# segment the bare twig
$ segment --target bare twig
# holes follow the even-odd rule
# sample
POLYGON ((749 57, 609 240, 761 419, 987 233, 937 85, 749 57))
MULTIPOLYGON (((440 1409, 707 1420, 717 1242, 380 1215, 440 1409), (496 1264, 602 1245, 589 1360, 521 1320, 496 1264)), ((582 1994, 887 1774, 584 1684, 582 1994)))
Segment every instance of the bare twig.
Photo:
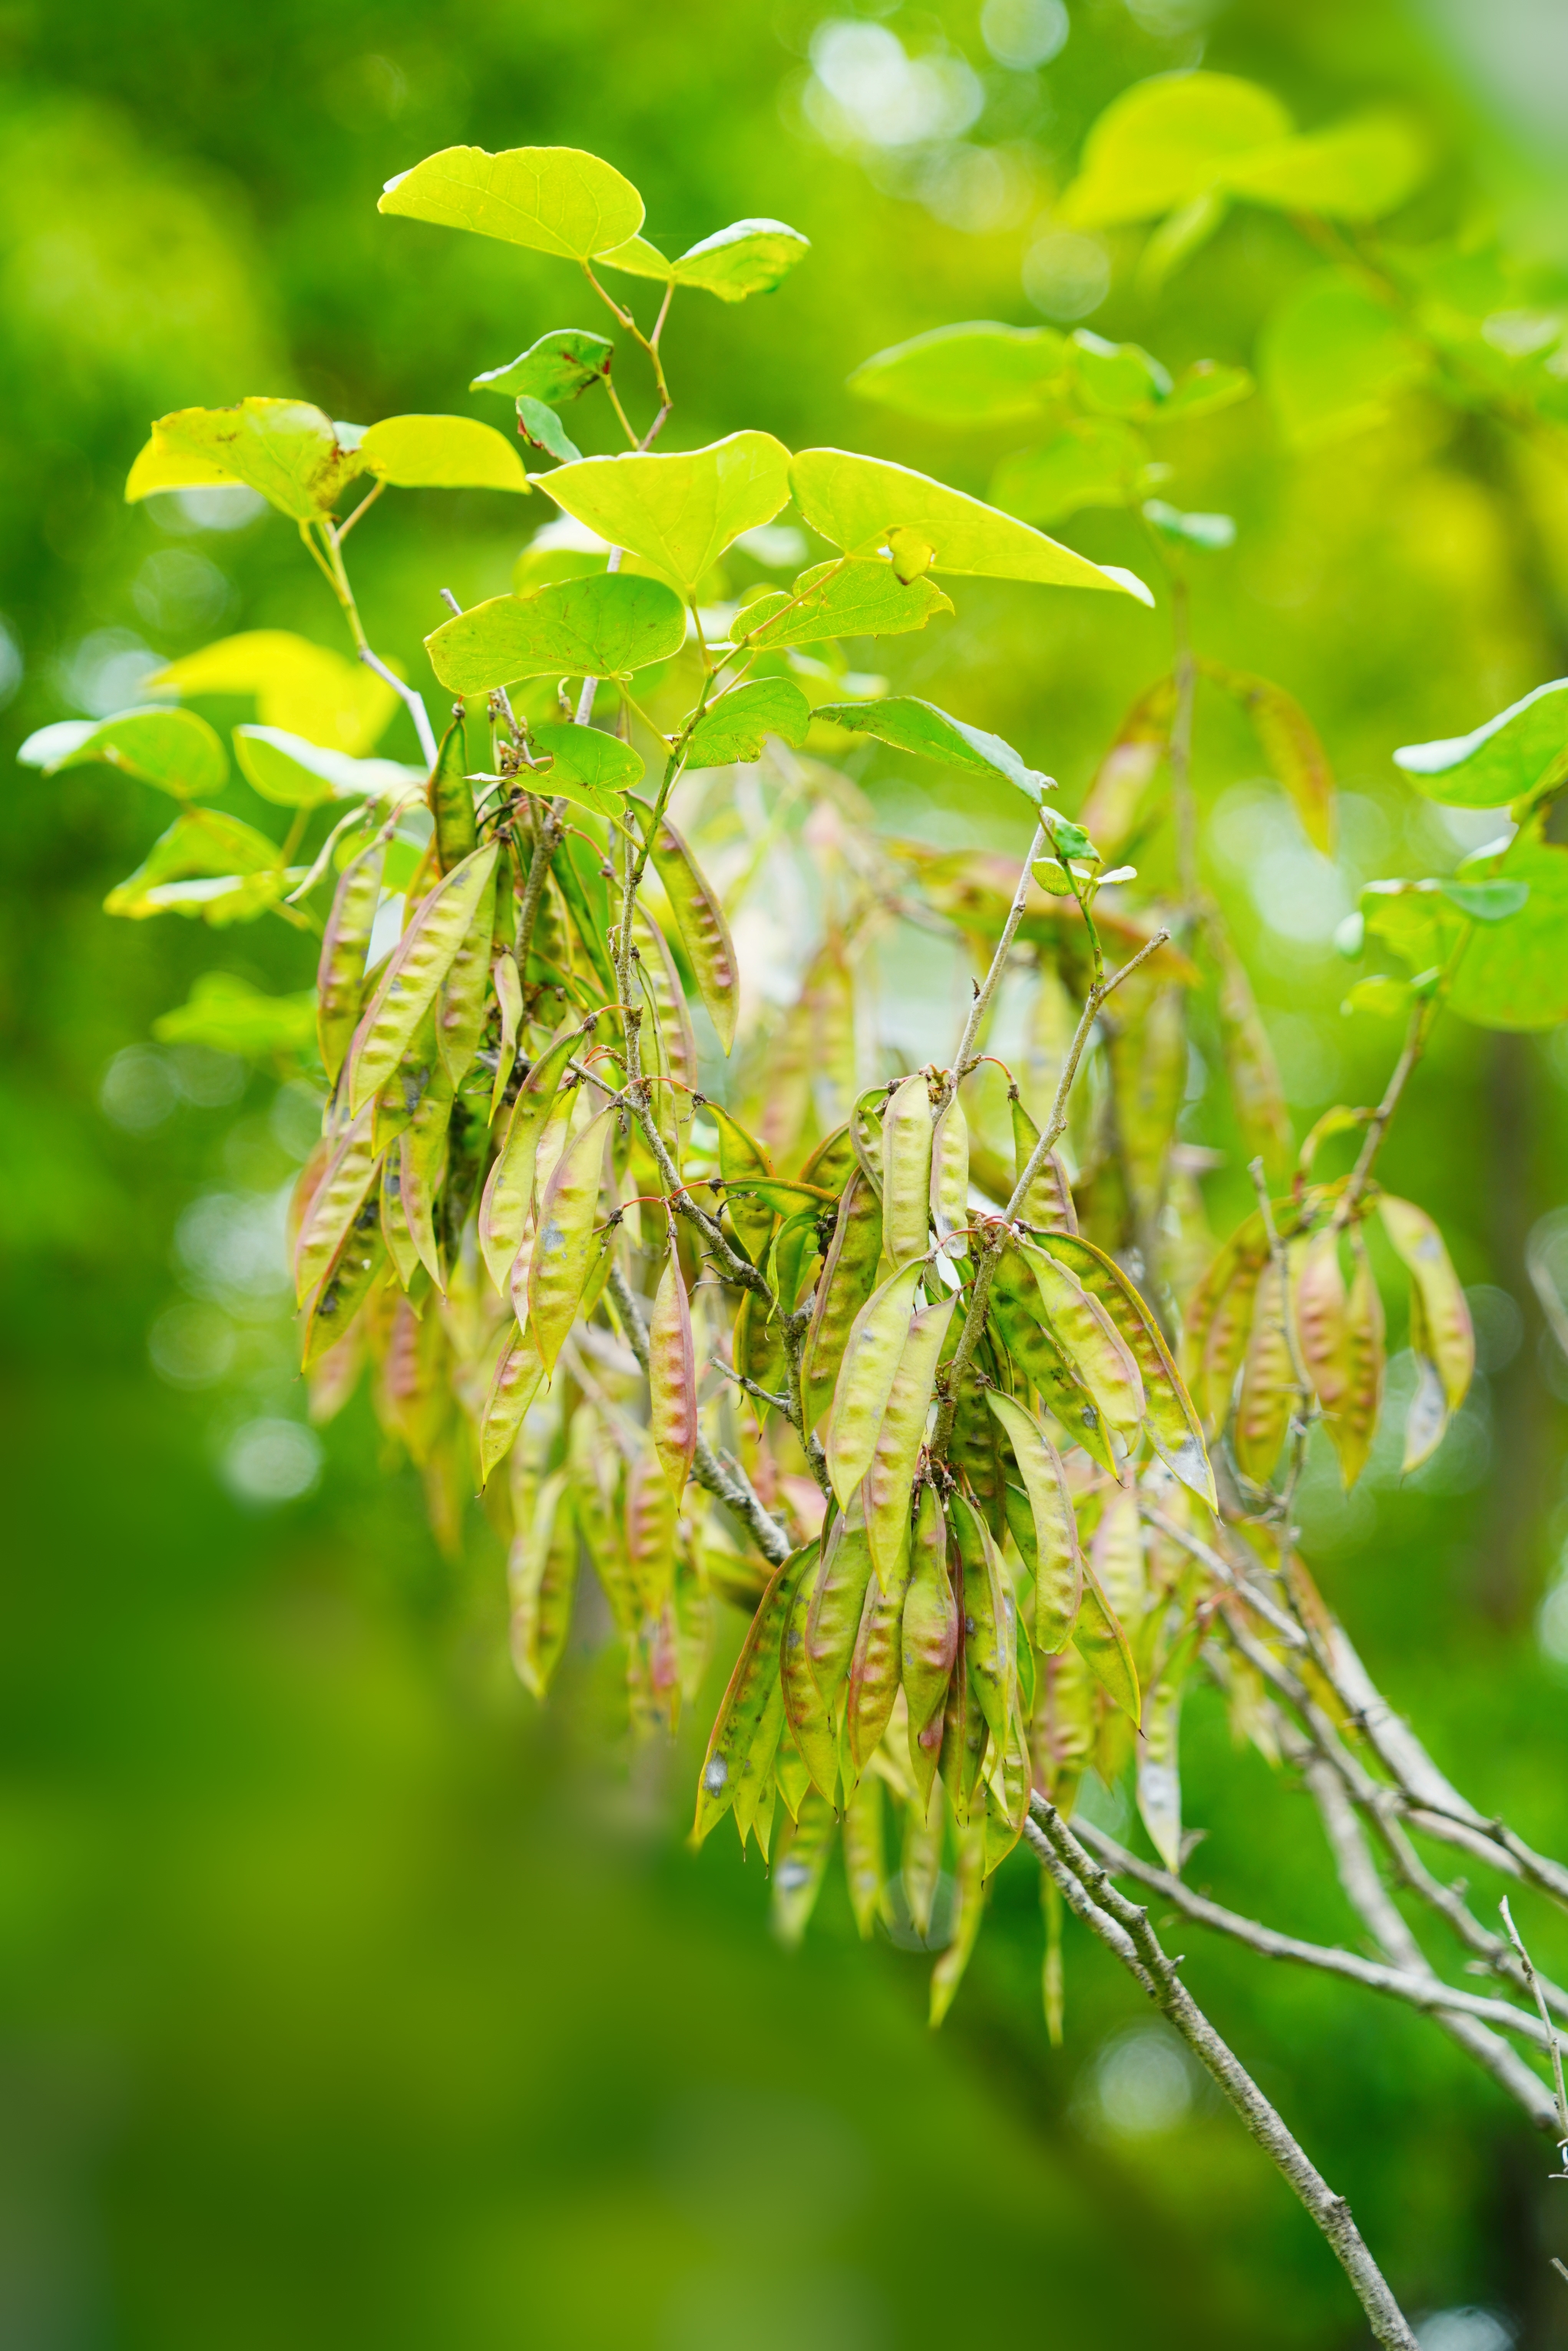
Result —
POLYGON ((1037 826, 999 940, 983 980, 976 984, 973 998, 952 1064, 944 1078, 933 1114, 938 1117, 947 1105, 962 1080, 973 1065, 973 1053, 985 1017, 1000 981, 1011 948, 1026 908, 1035 859, 1042 854, 1050 837, 1043 821, 1037 826))
POLYGON ((1552 2068, 1557 2136, 1564 2162, 1568 2164, 1568 2094, 1565 2090, 1561 2044, 1549 2014, 1544 1992, 1528 1950, 1515 1925, 1506 1896, 1500 1901, 1500 1911, 1538 2008, 1542 2025, 1549 2044, 1552 2068))
POLYGON ((392 688, 408 710, 419 738, 422 752, 428 767, 434 768, 438 755, 438 747, 423 697, 402 680, 364 643, 359 646, 360 660, 392 688))
POLYGON ((1029 1841, 1075 1911, 1129 1969, 1211 2075, 1254 2139, 1270 2156, 1323 2234, 1343 2267, 1379 2343, 1387 2351, 1419 2351, 1416 2339, 1360 2234, 1345 2199, 1329 2188, 1283 2120, 1194 2001, 1150 1925, 1145 1909, 1127 1900, 1046 1799, 1037 1794, 1030 1800, 1034 1818, 1025 1824, 1029 1841))

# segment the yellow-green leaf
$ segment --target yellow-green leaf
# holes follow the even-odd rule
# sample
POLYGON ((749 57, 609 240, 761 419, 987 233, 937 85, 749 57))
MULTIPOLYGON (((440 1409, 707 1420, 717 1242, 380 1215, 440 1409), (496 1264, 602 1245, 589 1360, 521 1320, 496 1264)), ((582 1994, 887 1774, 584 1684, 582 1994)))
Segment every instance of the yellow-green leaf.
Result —
POLYGON ((386 183, 378 210, 457 228, 579 261, 604 254, 636 234, 643 220, 643 203, 634 187, 614 168, 590 153, 566 147, 519 148, 493 154, 480 148, 462 146, 441 151, 386 183))
POLYGON ((147 681, 149 691, 172 691, 183 696, 226 695, 255 696, 260 724, 357 757, 369 752, 382 734, 399 701, 392 686, 365 665, 285 630, 256 630, 232 636, 170 664, 147 681))
POLYGON ((633 276, 707 291, 732 304, 754 294, 774 290, 810 247, 809 239, 787 225, 768 218, 742 219, 700 241, 674 261, 668 261, 642 236, 632 237, 622 249, 602 255, 604 265, 633 276))
POLYGON ((942 423, 977 426, 1039 416, 1063 375, 1067 348, 1065 338, 1051 327, 1020 328, 987 320, 942 327, 881 351, 862 362, 848 379, 849 389, 903 413, 942 423))
POLYGON ((1149 590, 1130 573, 1112 573, 1008 515, 902 465, 829 448, 803 451, 794 460, 789 475, 797 505, 808 524, 848 554, 873 556, 889 544, 890 533, 900 532, 930 549, 926 568, 940 573, 977 575, 1131 593, 1150 603, 1149 590))
POLYGON ((363 467, 392 486, 410 487, 485 488, 527 494, 531 485, 515 444, 492 427, 470 417, 437 415, 403 415, 380 421, 367 431, 358 451, 363 467))
POLYGON ((482 373, 472 381, 468 389, 491 391, 512 398, 525 397, 550 405, 575 398, 594 382, 609 379, 614 346, 606 338, 584 329, 556 329, 545 334, 511 363, 482 373))
POLYGON ((1183 207, 1225 179, 1228 167, 1240 158, 1275 146, 1290 137, 1293 126, 1284 107, 1269 90, 1239 77, 1201 71, 1166 73, 1135 84, 1111 102, 1092 128, 1085 141, 1081 175, 1068 187, 1056 208, 1059 219, 1084 228, 1147 219, 1183 207))
POLYGON ((707 708, 695 726, 686 747, 685 766, 695 768, 758 760, 768 737, 774 736, 797 747, 804 742, 812 713, 801 691, 788 679, 765 676, 733 688, 707 708))
POLYGON ((746 431, 684 455, 626 453, 612 457, 594 457, 558 468, 539 484, 565 511, 613 545, 622 547, 657 568, 690 601, 716 559, 741 533, 772 520, 789 497, 789 454, 767 433, 746 431))
POLYGON ((356 759, 340 751, 321 747, 284 730, 264 726, 241 726, 233 730, 235 758, 247 780, 262 797, 279 805, 308 809, 333 799, 350 799, 392 793, 405 799, 423 783, 423 770, 384 759, 356 759))
POLYGON ((611 676, 632 672, 674 654, 685 642, 685 615, 677 596, 661 580, 622 573, 601 574, 549 582, 528 593, 490 599, 445 622, 424 641, 439 682, 457 694, 484 693, 534 675, 611 676))
POLYGON ((886 635, 924 628, 934 615, 954 611, 951 600, 926 577, 901 581, 889 560, 878 558, 819 564, 800 575, 789 590, 773 590, 743 609, 732 625, 732 639, 756 652, 859 635, 886 635))
POLYGON ((224 789, 229 768, 220 737, 201 716, 177 708, 137 708, 98 720, 64 720, 37 731, 25 741, 16 754, 19 762, 51 775, 71 767, 102 762, 181 799, 209 798, 224 789))
POLYGON ((197 466, 190 483, 212 483, 215 466, 227 481, 244 483, 295 520, 309 521, 333 510, 346 485, 365 469, 355 445, 358 429, 336 425, 323 412, 306 402, 256 396, 219 409, 191 408, 172 413, 154 423, 150 452, 144 452, 127 484, 127 499, 135 500, 155 489, 187 486, 178 470, 186 462, 197 466))
POLYGON ((308 1053, 315 1042, 316 1011, 314 993, 308 990, 287 996, 269 996, 235 973, 214 969, 197 977, 187 1002, 158 1017, 152 1023, 152 1035, 161 1043, 201 1045, 211 1050, 258 1060, 276 1055, 300 1057, 308 1053))

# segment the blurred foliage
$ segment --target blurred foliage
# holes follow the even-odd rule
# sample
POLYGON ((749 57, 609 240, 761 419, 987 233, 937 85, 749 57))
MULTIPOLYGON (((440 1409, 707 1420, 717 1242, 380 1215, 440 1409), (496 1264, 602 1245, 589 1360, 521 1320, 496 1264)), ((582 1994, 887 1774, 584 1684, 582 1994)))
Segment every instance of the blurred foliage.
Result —
MULTIPOLYGON (((183 925, 110 926, 99 909, 162 817, 141 785, 6 769, 0 1168, 12 1489, 0 1865, 10 2148, 2 2181, 8 2324, 29 2345, 443 2341, 882 2346, 935 2325, 972 2336, 1031 2325, 1049 2273, 1065 2339, 1333 2346, 1351 2340, 1333 2261, 1229 2120, 1128 2053, 1136 1996, 1069 1931, 1067 2048, 1045 2045, 1035 1881, 1013 1869, 943 2038, 925 2035, 925 1968, 884 1944, 866 1961, 835 1876, 811 1944, 788 1959, 765 1941, 762 1876, 716 1844, 695 1863, 669 1833, 662 1775, 689 1787, 695 1750, 609 1773, 591 1757, 609 1698, 575 1652, 549 1719, 509 1679, 498 1556, 456 1573, 433 1554, 409 1472, 385 1464, 362 1406, 332 1428, 320 1478, 271 1277, 271 1206, 304 1148, 299 1102, 190 1043, 148 1041, 214 951, 183 925)), ((122 707, 140 675, 227 631, 292 624, 299 552, 283 525, 171 531, 120 492, 152 415, 265 389, 350 417, 488 407, 461 389, 549 325, 542 260, 375 216, 380 183, 445 141, 581 143, 623 165, 649 198, 648 234, 677 252, 744 208, 794 222, 815 248, 778 295, 734 317, 693 298, 669 330, 687 445, 748 418, 788 440, 866 448, 981 492, 1029 431, 954 432, 875 407, 841 386, 871 353, 961 317, 1054 322, 1263 372, 1323 260, 1280 213, 1241 205, 1157 292, 1138 271, 1145 229, 1059 219, 1090 122, 1130 83, 1191 61, 1258 78, 1311 130, 1394 99, 1422 122, 1437 168, 1409 210, 1416 238, 1503 228, 1535 276, 1516 313, 1561 306, 1568 210, 1551 153, 1550 57, 1520 68, 1484 12, 1240 1, 1207 24, 1173 0, 994 0, 820 24, 802 0, 768 14, 589 0, 551 18, 481 1, 329 15, 287 1, 232 18, 169 0, 116 13, 89 5, 0 16, 0 249, 5 746, 68 712, 122 707)), ((1348 976, 1331 935, 1366 878, 1451 870, 1494 821, 1419 800, 1389 761, 1394 746, 1461 732, 1568 664, 1568 499, 1552 449, 1436 399, 1413 367, 1339 438, 1301 444, 1269 398, 1167 431, 1184 506, 1233 516, 1236 545, 1193 557, 1195 634, 1217 660, 1279 678, 1312 714, 1343 788, 1339 864, 1307 850, 1236 711, 1205 693, 1196 772, 1214 808, 1215 882, 1249 946, 1299 1131, 1330 1101, 1375 1099, 1397 1028, 1338 1012, 1348 976)), ((1443 1454, 1405 1488, 1385 1463, 1347 1507, 1325 1473, 1303 1498, 1308 1554, 1385 1686, 1470 1789, 1543 1845, 1565 1843, 1561 1672, 1534 1630, 1568 1528, 1556 1357, 1524 1274, 1526 1236, 1563 1199, 1566 1066, 1542 1044, 1451 1024, 1399 1121, 1384 1173, 1436 1214, 1479 1302, 1484 1377, 1443 1454)), ((1416 2017, 1195 1944, 1191 1980, 1354 2210, 1408 2307, 1494 2305, 1536 2346, 1563 2339, 1544 2151, 1416 2017)), ((897 689, 941 694, 1082 794, 1120 712, 1163 664, 1161 629, 1130 604, 979 586, 950 626, 886 651, 897 689)), ((1313 1839, 1281 1839, 1264 1773, 1201 1698, 1190 1707, 1186 1771, 1220 1882, 1271 1922, 1334 1940, 1353 1928, 1313 1839)), ((363 593, 371 635, 414 667, 443 583, 465 604, 508 585, 519 534, 494 500, 413 493, 377 515, 363 593), (438 518, 453 576, 432 582, 426 533, 438 518)), ((883 821, 945 840, 1020 838, 1002 795, 916 804, 888 764, 869 773, 883 821)), ((296 991, 309 976, 290 938, 247 930, 223 949, 238 979, 296 991)), ((1092 507, 1056 528, 1097 560, 1138 564, 1134 522, 1092 507)), ((1217 1229, 1247 1205, 1234 1164, 1212 1183, 1217 1229)))

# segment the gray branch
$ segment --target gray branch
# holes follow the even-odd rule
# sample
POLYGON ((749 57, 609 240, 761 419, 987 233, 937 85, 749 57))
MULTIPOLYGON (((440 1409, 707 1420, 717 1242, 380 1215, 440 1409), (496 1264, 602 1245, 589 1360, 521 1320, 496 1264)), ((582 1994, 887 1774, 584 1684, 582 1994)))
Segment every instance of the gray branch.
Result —
POLYGON ((1025 1834, 1052 1878, 1076 1912, 1137 1979, 1216 2082, 1253 2137, 1271 2158, 1330 2243, 1360 2302, 1378 2344, 1387 2351, 1418 2351, 1417 2341, 1357 2229, 1346 2201, 1330 2189, 1271 2104, 1193 2001, 1151 1927, 1145 1908, 1127 1900, 1046 1799, 1035 1793, 1025 1834))

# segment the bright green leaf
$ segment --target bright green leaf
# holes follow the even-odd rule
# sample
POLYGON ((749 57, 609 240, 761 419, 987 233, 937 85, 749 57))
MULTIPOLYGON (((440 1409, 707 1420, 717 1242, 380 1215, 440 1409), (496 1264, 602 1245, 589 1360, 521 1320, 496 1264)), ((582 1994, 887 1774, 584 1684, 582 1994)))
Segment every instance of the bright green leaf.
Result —
POLYGON ((1224 183, 1233 193, 1289 211, 1355 221, 1377 220, 1400 206, 1429 173, 1430 145, 1407 117, 1376 111, 1232 159, 1224 170, 1224 183))
POLYGON ((1246 370, 1209 360, 1200 360, 1184 371, 1149 421, 1161 424, 1218 412, 1252 394, 1254 381, 1246 370))
POLYGON ((694 729, 687 747, 685 763, 688 768, 714 767, 757 760, 768 736, 777 736, 796 747, 804 742, 812 713, 801 691, 788 679, 767 676, 735 687, 709 706, 694 729))
POLYGON ((800 574, 789 591, 771 591, 743 610, 731 628, 734 640, 759 651, 843 637, 900 633, 924 627, 935 614, 953 611, 951 601, 926 578, 901 582, 888 560, 874 559, 818 565, 800 574))
POLYGON ((854 731, 869 735, 895 747, 966 771, 1003 777, 1038 808, 1044 790, 1051 788, 1051 779, 1029 768, 1018 753, 1001 738, 957 720, 928 703, 911 696, 898 696, 873 703, 818 705, 817 716, 854 731))
POLYGON ((1364 918, 1365 935, 1382 942, 1398 955, 1414 973, 1421 974, 1441 966, 1463 930, 1463 920, 1443 897, 1436 883, 1391 880, 1369 883, 1362 890, 1360 909, 1364 918))
POLYGON ((1394 752, 1395 764, 1416 778, 1426 796, 1443 804, 1470 807, 1500 807, 1555 783, 1568 768, 1568 678, 1544 684, 1466 736, 1405 747, 1394 752))
POLYGON ((267 995, 236 974, 210 970, 194 980, 188 1002, 153 1019, 152 1034, 161 1043, 193 1044, 246 1058, 262 1059, 277 1055, 303 1057, 313 1052, 316 1040, 316 1001, 313 990, 280 997, 267 995))
POLYGON ((236 761, 252 787, 265 798, 279 805, 308 809, 329 801, 395 792, 406 799, 424 784, 423 770, 384 759, 358 760, 340 751, 322 747, 287 731, 261 726, 241 726, 232 730, 236 761))
POLYGON ((1235 518, 1222 513, 1186 513, 1160 499, 1145 500, 1141 510, 1145 517, 1163 536, 1211 551, 1223 550, 1234 544, 1236 537, 1235 518))
POLYGON ((1042 522, 1058 520, 1088 507, 1128 507, 1136 503, 1148 477, 1149 450, 1132 427, 1111 419, 1075 423, 1040 447, 1006 457, 998 465, 990 487, 994 503, 1010 514, 1042 522))
POLYGON ((664 455, 638 453, 587 459, 558 469, 539 484, 566 512, 609 541, 657 566, 689 601, 718 557, 744 531, 772 520, 789 496, 789 456, 782 444, 768 434, 747 430, 690 454, 664 455))
POLYGON ((107 914, 138 919, 164 911, 204 912, 241 888, 242 883, 258 877, 268 887, 252 894, 257 913, 279 894, 284 884, 276 844, 245 821, 215 810, 183 813, 153 845, 139 869, 113 889, 104 902, 107 914), (183 886, 198 883, 214 885, 202 891, 183 886))
POLYGON ((1153 602, 1142 582, 1097 566, 1011 517, 904 466, 825 447, 801 453, 794 459, 790 475, 797 505, 807 523, 847 553, 873 555, 888 543, 890 532, 900 531, 929 546, 931 570, 1124 591, 1153 602))
POLYGON ((807 237, 775 219, 758 218, 740 220, 700 241, 671 263, 642 237, 633 237, 621 251, 603 254, 604 266, 636 276, 707 291, 729 303, 738 302, 751 295, 774 290, 810 247, 807 237))
POLYGON ((1131 343, 1115 345, 1086 329, 1078 329, 1071 338, 1073 372, 1081 398, 1089 411, 1115 418, 1145 413, 1171 392, 1173 387, 1168 372, 1140 346, 1131 343))
POLYGON ((1530 894, 1524 906, 1507 919, 1479 923, 1461 956, 1448 995, 1452 1008, 1479 1026, 1511 1030, 1537 1030, 1557 1026, 1568 1019, 1568 850, 1522 834, 1494 864, 1495 881, 1527 883, 1530 894))
POLYGON ((1057 207, 1059 218, 1079 227, 1095 227, 1147 219, 1188 204, 1224 180, 1227 165, 1241 157, 1278 144, 1291 134, 1291 119, 1279 99, 1259 85, 1235 77, 1201 71, 1178 71, 1145 79, 1122 93, 1099 117, 1085 140, 1082 174, 1069 186, 1057 207))
POLYGON ((393 486, 493 489, 527 494, 531 485, 515 445, 492 427, 474 419, 457 416, 406 415, 383 420, 368 429, 358 452, 363 466, 393 486))
POLYGON ((685 641, 685 613, 676 595, 662 581, 637 576, 601 573, 548 584, 527 594, 492 599, 444 623, 424 641, 434 669, 442 684, 459 694, 486 692, 527 677, 542 675, 611 676, 632 672, 673 655, 685 641))
POLYGON ((519 429, 530 444, 544 449, 559 463, 580 462, 582 454, 565 431, 553 409, 541 401, 525 394, 517 397, 516 405, 519 429))
POLYGON ((1337 270, 1310 275, 1281 304, 1265 328, 1261 351, 1262 378, 1288 440, 1300 446, 1309 446, 1353 434, 1385 420, 1391 399, 1420 380, 1430 365, 1425 354, 1375 297, 1337 270))
POLYGON ((146 682, 151 691, 173 691, 184 696, 255 695, 260 723, 358 757, 369 751, 380 738, 399 702, 392 686, 366 666, 283 630, 258 630, 235 635, 168 664, 146 682))
POLYGON ((207 722, 195 714, 176 708, 148 707, 130 710, 102 719, 58 722, 28 737, 16 754, 19 762, 50 774, 76 766, 101 761, 182 799, 211 797, 224 789, 229 768, 221 739, 207 722))
POLYGON ((1530 897, 1530 885, 1523 881, 1497 879, 1487 881, 1446 880, 1439 885, 1441 893, 1457 910, 1470 919, 1490 925, 1508 920, 1524 907, 1530 897))
POLYGON ((977 425, 1037 416, 1062 378, 1067 348, 1065 338, 1050 327, 1021 329, 988 320, 939 328, 877 353, 861 364, 847 380, 851 390, 905 414, 953 425, 977 425))
POLYGON ((589 805, 597 805, 597 795, 632 789, 644 774, 644 761, 632 746, 601 729, 566 722, 538 723, 529 730, 533 746, 539 751, 552 754, 553 763, 548 776, 548 790, 575 797, 574 786, 591 795, 589 805))
POLYGON ((602 336, 581 329, 557 329, 545 334, 511 363, 476 377, 468 389, 557 404, 577 397, 594 382, 609 379, 614 346, 602 336))
POLYGON ((378 210, 463 229, 529 248, 582 261, 604 254, 636 234, 643 220, 643 202, 630 183, 609 164, 584 152, 564 147, 519 148, 493 154, 480 148, 462 146, 441 151, 386 183, 378 210))
POLYGON ((125 496, 133 502, 157 489, 225 482, 244 483, 295 520, 310 521, 334 509, 346 485, 366 468, 356 445, 357 430, 334 424, 320 410, 304 402, 255 396, 220 409, 192 408, 172 413, 154 423, 152 441, 133 467, 125 496))
POLYGON ((1414 995, 1409 983, 1390 975, 1375 975, 1355 982, 1343 1000, 1342 1009, 1344 1013, 1365 1012, 1383 1018, 1403 1018, 1407 1014, 1414 995))

